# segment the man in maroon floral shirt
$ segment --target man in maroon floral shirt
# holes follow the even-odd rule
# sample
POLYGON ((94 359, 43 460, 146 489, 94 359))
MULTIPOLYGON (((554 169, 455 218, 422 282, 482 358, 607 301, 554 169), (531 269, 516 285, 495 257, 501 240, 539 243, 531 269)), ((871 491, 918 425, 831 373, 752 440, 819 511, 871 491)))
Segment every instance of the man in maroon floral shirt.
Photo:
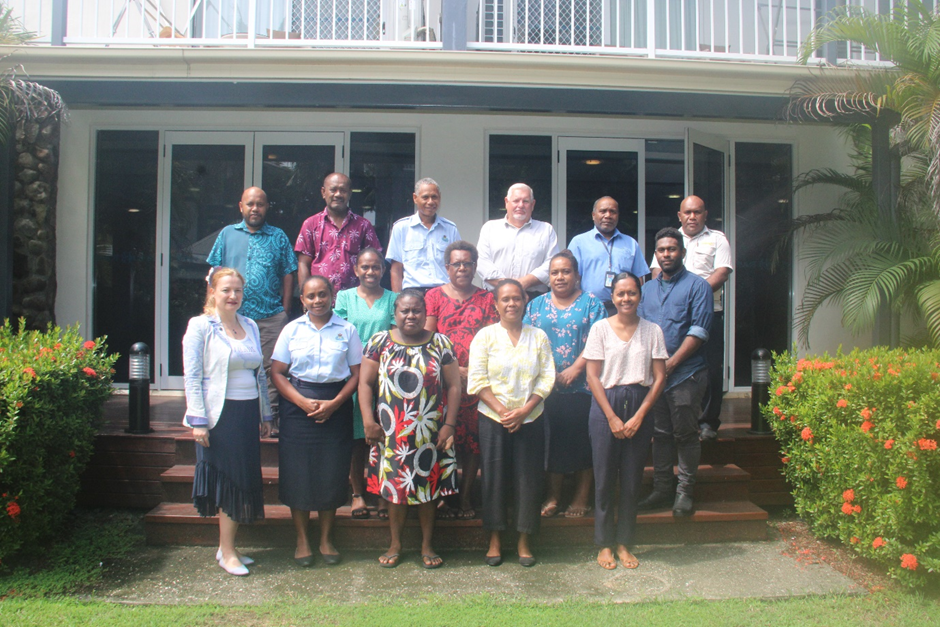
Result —
POLYGON ((351 184, 349 178, 341 173, 332 173, 325 178, 320 192, 326 204, 325 210, 306 219, 301 228, 295 247, 298 259, 298 280, 301 287, 311 274, 323 275, 333 284, 334 292, 357 286, 358 280, 353 272, 359 250, 370 247, 383 251, 372 224, 366 219, 350 211, 351 184))

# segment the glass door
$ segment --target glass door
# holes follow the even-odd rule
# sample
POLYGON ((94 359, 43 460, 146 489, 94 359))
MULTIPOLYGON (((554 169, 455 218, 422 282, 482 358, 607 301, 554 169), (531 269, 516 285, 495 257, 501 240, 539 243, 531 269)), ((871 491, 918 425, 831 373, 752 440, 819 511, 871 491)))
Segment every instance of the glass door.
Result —
POLYGON ((559 240, 559 247, 564 248, 571 238, 593 228, 592 210, 595 200, 608 195, 618 201, 620 212, 618 230, 639 240, 642 251, 644 241, 637 235, 644 230, 644 215, 639 209, 645 205, 645 186, 639 183, 645 180, 644 142, 640 140, 559 137, 558 142, 558 178, 557 211, 553 218, 559 240))
POLYGON ((159 364, 158 378, 161 389, 182 389, 182 338, 190 318, 201 313, 206 291, 207 257, 221 229, 241 220, 238 204, 245 187, 259 185, 267 192, 270 204, 267 221, 285 231, 292 241, 297 237, 303 219, 323 209, 319 192, 324 177, 332 171, 344 171, 344 133, 166 132, 164 140, 161 232, 160 241, 157 347, 155 362, 159 364))
MULTIPOLYGON (((696 195, 704 201, 708 216, 706 222, 708 228, 723 232, 730 239, 732 235, 726 226, 728 222, 727 217, 731 215, 731 199, 729 194, 731 175, 730 142, 726 139, 702 133, 688 128, 686 146, 686 185, 687 195, 696 195)), ((721 349, 723 353, 723 390, 728 391, 731 378, 731 361, 728 357, 730 347, 733 351, 733 341, 727 341, 732 324, 734 273, 724 286, 720 298, 722 311, 728 312, 723 318, 724 326, 721 349)))

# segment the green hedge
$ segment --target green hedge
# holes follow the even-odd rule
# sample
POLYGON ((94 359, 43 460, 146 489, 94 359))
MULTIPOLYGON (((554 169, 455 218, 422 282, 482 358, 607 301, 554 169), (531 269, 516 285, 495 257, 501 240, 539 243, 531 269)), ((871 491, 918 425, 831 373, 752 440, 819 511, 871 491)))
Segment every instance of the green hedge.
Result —
POLYGON ((920 585, 937 576, 940 561, 940 427, 940 352, 875 349, 799 360, 789 354, 776 354, 769 403, 763 409, 782 447, 784 473, 792 486, 797 512, 809 522, 818 535, 838 539, 861 555, 886 565, 892 575, 910 585, 920 585))
POLYGON ((33 546, 49 537, 59 529, 73 507, 79 486, 79 477, 92 453, 95 434, 99 425, 102 405, 111 393, 112 366, 117 356, 108 356, 103 340, 85 341, 76 328, 51 327, 45 332, 15 332, 7 319, 0 329, 0 509, 0 559, 6 558, 22 547, 33 546))

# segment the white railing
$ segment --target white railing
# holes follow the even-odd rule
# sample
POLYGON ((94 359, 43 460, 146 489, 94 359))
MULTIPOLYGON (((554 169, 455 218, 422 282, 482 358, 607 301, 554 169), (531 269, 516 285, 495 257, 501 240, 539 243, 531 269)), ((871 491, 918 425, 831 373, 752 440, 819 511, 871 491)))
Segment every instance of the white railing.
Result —
MULTIPOLYGON (((489 50, 743 60, 794 63, 800 44, 823 15, 819 7, 831 4, 817 0, 469 0, 466 15, 447 18, 465 22, 468 40, 449 47, 489 50)), ((61 16, 54 15, 54 0, 4 0, 29 30, 38 33, 37 43, 107 46, 342 47, 386 47, 441 48, 443 0, 64 0, 67 10, 62 41, 51 41, 52 24, 61 24, 61 16)), ((838 59, 866 62, 880 61, 870 49, 843 46, 835 48, 838 59)), ((841 4, 859 5, 875 12, 897 0, 838 0, 841 4)))
MULTIPOLYGON (((265 46, 392 47, 439 48, 441 0, 67 0, 66 34, 61 42, 65 45, 108 45, 261 47, 265 46)), ((53 0, 6 0, 27 29, 40 35, 36 42, 51 43, 53 0)))
MULTIPOLYGON (((475 40, 468 46, 473 49, 542 51, 547 52, 615 54, 642 56, 795 62, 800 45, 822 15, 819 0, 479 0, 475 16, 475 40)), ((859 47, 843 48, 838 53, 839 60, 879 61, 872 51, 859 47)), ((886 3, 879 0, 850 0, 839 4, 859 5, 876 12, 886 3)))

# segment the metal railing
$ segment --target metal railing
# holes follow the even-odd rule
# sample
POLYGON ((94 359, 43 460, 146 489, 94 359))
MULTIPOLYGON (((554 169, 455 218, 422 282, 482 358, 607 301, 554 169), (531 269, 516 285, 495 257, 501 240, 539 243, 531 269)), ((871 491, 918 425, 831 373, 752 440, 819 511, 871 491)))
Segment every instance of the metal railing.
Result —
MULTIPOLYGON (((741 60, 769 62, 795 62, 801 42, 831 7, 847 4, 861 6, 873 11, 887 12, 896 0, 468 0, 466 15, 441 13, 445 0, 6 0, 28 30, 38 33, 37 43, 98 46, 343 47, 366 48, 442 48, 441 35, 448 32, 467 32, 467 42, 444 42, 444 48, 463 49, 741 60), (461 28, 446 28, 441 18, 461 22, 461 28), (56 24, 62 35, 55 41, 56 24)), ((874 52, 859 46, 831 47, 828 60, 867 62, 881 61, 874 52)))
POLYGON ((7 0, 27 30, 39 34, 35 42, 65 45, 119 46, 200 46, 245 47, 286 46, 439 48, 441 0, 7 0), (64 35, 61 42, 52 41, 53 22, 64 19, 54 11, 57 3, 66 7, 64 35))

